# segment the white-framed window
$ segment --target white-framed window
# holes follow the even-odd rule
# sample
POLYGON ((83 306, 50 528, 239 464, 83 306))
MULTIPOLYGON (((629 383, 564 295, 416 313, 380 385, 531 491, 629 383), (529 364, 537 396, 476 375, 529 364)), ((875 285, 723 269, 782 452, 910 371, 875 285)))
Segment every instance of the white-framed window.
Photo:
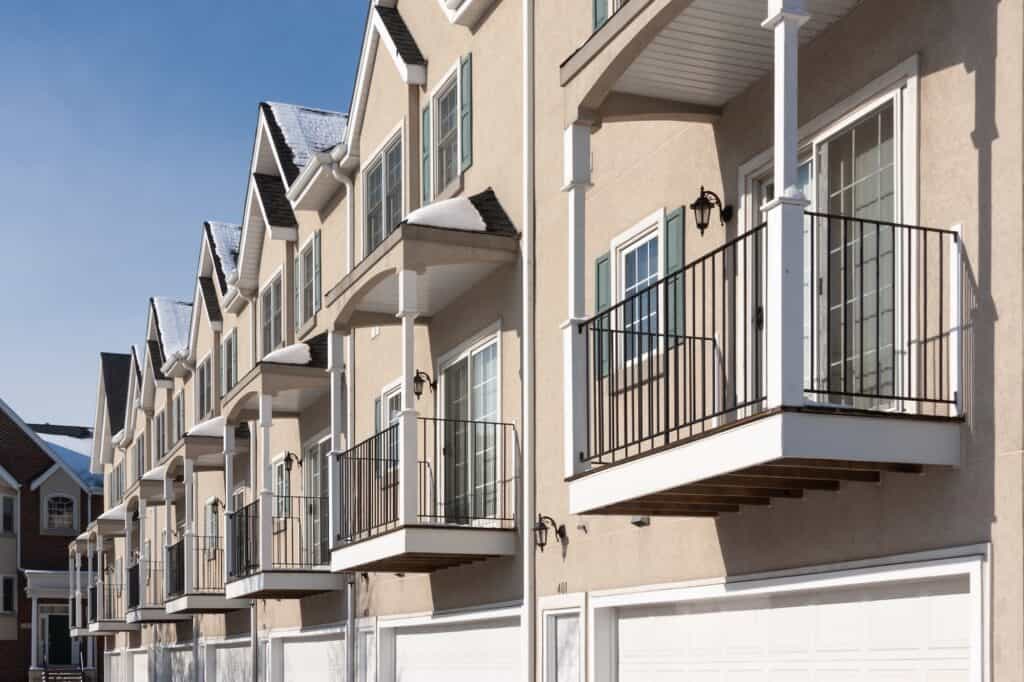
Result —
POLYGON ((400 130, 370 162, 364 177, 365 183, 365 255, 369 255, 397 226, 402 219, 404 202, 403 173, 403 149, 402 134, 400 130))
POLYGON ((171 415, 172 421, 171 444, 176 443, 184 436, 185 430, 184 391, 179 391, 174 397, 172 401, 172 411, 171 415))
POLYGON ((297 329, 310 320, 321 307, 321 231, 316 231, 302 248, 294 263, 297 286, 295 293, 295 307, 296 311, 295 324, 297 329))
POLYGON ((0 506, 2 506, 2 526, 0 529, 4 533, 16 533, 16 497, 8 495, 4 495, 0 497, 0 506))
POLYGON ((582 662, 581 617, 577 609, 557 612, 544 614, 544 682, 582 682, 582 662))
POLYGON ((282 279, 279 273, 264 288, 260 297, 260 315, 262 350, 262 354, 266 355, 281 345, 283 341, 282 316, 282 279))
POLYGON ((659 307, 658 289, 654 286, 663 276, 666 212, 659 209, 613 239, 609 258, 612 300, 606 303, 622 303, 620 317, 623 333, 617 344, 621 346, 622 360, 628 362, 637 359, 654 349, 665 322, 659 319, 659 307))
POLYGON ((442 358, 439 385, 441 404, 441 437, 444 449, 443 491, 441 497, 445 502, 444 516, 450 522, 484 519, 495 515, 499 507, 503 474, 500 459, 503 435, 500 426, 500 356, 499 331, 487 333, 442 358))
POLYGON ((49 531, 75 531, 75 501, 73 496, 57 494, 46 498, 45 521, 45 529, 49 531))
POLYGON ((222 394, 228 392, 237 384, 238 378, 238 359, 237 330, 233 330, 225 336, 221 343, 221 386, 222 394))
POLYGON ((210 417, 213 411, 213 389, 212 358, 208 355, 198 366, 196 372, 196 403, 197 413, 196 422, 202 421, 210 417))
POLYGON ((15 613, 16 608, 16 589, 17 581, 16 576, 10 575, 5 575, 0 578, 0 612, 7 614, 15 613))
POLYGON ((141 434, 133 446, 133 456, 135 471, 135 479, 140 480, 146 470, 147 463, 146 458, 145 436, 141 434))
POLYGON ((246 495, 244 487, 239 487, 232 493, 232 498, 234 507, 233 508, 236 512, 242 509, 246 503, 246 495))
POLYGON ((330 436, 321 436, 306 444, 303 450, 302 464, 305 526, 305 551, 307 562, 311 564, 322 564, 329 557, 329 524, 328 520, 329 506, 328 469, 330 462, 330 436))
POLYGON ((153 432, 155 457, 156 461, 161 460, 166 452, 166 432, 165 413, 162 411, 155 415, 153 422, 153 432))
POLYGON ((291 494, 290 478, 285 459, 283 457, 274 464, 273 471, 274 476, 273 487, 275 498, 275 515, 279 517, 288 517, 290 514, 290 492, 291 494))
POLYGON ((458 186, 458 182, 462 175, 472 164, 473 151, 472 132, 473 128, 472 103, 473 96, 472 77, 472 54, 467 54, 455 63, 430 95, 427 103, 421 112, 422 150, 421 168, 422 200, 424 204, 444 195, 450 195, 458 186))
MULTIPOLYGON (((401 382, 395 382, 384 388, 380 396, 375 401, 374 411, 375 425, 375 432, 379 433, 398 423, 402 407, 401 398, 401 382)), ((384 461, 378 460, 376 467, 378 477, 387 472, 395 471, 398 467, 399 459, 398 438, 386 440, 384 450, 378 454, 384 461)))

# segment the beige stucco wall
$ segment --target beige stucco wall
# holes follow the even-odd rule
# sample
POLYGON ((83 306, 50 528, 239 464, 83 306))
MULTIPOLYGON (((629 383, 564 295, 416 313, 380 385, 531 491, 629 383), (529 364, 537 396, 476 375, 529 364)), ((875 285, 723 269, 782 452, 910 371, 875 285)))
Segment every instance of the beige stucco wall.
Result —
MULTIPOLYGON (((538 39, 538 299, 537 434, 555 434, 537 439, 538 510, 565 522, 570 538, 566 553, 550 552, 538 555, 538 593, 591 590, 759 572, 984 542, 993 546, 993 626, 995 675, 1015 679, 1020 675, 1022 534, 1021 389, 1021 186, 1021 3, 909 1, 897 4, 868 0, 800 52, 800 121, 807 121, 916 53, 920 58, 919 224, 941 227, 962 224, 968 261, 980 298, 974 319, 962 467, 918 476, 885 475, 881 485, 845 484, 840 493, 809 492, 802 501, 780 501, 716 519, 654 518, 650 528, 634 528, 627 517, 569 516, 561 438, 562 355, 558 324, 566 318, 566 196, 561 191, 563 110, 572 110, 557 87, 558 65, 589 34, 589 3, 537 3, 537 26, 548 27, 538 39)), ((605 123, 593 136, 593 188, 587 193, 587 310, 593 310, 592 259, 607 250, 610 239, 659 207, 672 208, 692 202, 701 184, 722 192, 728 203, 736 204, 738 167, 771 145, 771 84, 766 77, 728 104, 718 124, 666 122, 605 123)), ((713 224, 704 240, 697 238, 688 215, 687 258, 691 259, 732 234, 713 224)))

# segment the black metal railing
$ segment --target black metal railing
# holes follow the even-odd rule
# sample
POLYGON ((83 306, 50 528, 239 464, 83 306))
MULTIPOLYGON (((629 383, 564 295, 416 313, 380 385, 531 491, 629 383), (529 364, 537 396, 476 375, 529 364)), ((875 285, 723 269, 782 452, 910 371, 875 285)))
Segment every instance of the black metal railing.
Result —
POLYGON ((647 452, 698 434, 757 408, 765 399, 763 376, 764 321, 767 314, 764 281, 765 225, 759 225, 580 324, 577 331, 585 336, 586 368, 587 450, 578 454, 585 460, 605 464, 647 452))
POLYGON ((105 580, 97 585, 99 601, 99 621, 120 621, 125 619, 125 586, 119 582, 105 580))
POLYGON ((170 545, 166 548, 166 563, 168 574, 167 598, 171 599, 179 597, 185 594, 184 556, 185 552, 184 539, 182 538, 175 543, 170 545))
POLYGON ((128 600, 127 605, 129 610, 138 608, 140 604, 140 565, 137 563, 128 567, 128 600))
MULTIPOLYGON (((485 421, 431 418, 417 418, 417 435, 419 458, 417 462, 416 523, 427 525, 470 525, 491 528, 514 529, 516 523, 518 468, 518 448, 517 433, 513 424, 485 421)), ((342 508, 339 541, 348 543, 368 538, 399 527, 399 467, 400 456, 397 423, 339 455, 342 508)))
POLYGON ((273 495, 272 547, 272 564, 274 569, 307 570, 326 565, 329 561, 328 532, 328 519, 329 503, 327 497, 305 496, 287 496, 273 495))
POLYGON ((188 587, 190 592, 200 594, 216 594, 224 592, 224 552, 221 538, 217 536, 194 536, 194 543, 193 554, 194 568, 193 575, 195 584, 188 587))
POLYGON ((259 499, 237 510, 226 514, 227 532, 232 536, 234 544, 232 554, 228 558, 228 576, 234 578, 239 578, 254 574, 259 571, 259 499))
POLYGON ((949 308, 954 295, 963 293, 952 290, 962 280, 950 263, 959 263, 958 235, 953 231, 823 213, 808 213, 805 249, 805 278, 804 390, 810 397, 822 403, 865 409, 923 413, 947 416, 958 398, 950 382, 950 365, 961 361, 961 357, 951 357, 950 334, 961 325, 962 311, 949 308))
MULTIPOLYGON (((767 225, 761 224, 578 325, 585 338, 587 441, 580 458, 593 464, 607 464, 654 451, 703 434, 761 411, 766 401, 766 328, 777 321, 768 305, 767 225)), ((950 231, 820 213, 805 214, 803 269, 803 379, 806 398, 829 406, 949 416, 958 400, 949 369, 962 364, 963 353, 954 357, 950 335, 962 325, 963 309, 952 310, 951 301, 965 301, 959 267, 957 233, 950 231)))

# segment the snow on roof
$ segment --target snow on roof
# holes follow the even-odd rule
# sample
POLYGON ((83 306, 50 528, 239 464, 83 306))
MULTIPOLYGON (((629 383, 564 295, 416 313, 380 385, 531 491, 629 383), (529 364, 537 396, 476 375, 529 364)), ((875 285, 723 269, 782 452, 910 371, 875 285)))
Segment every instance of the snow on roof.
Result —
POLYGON ((103 488, 103 476, 90 473, 90 457, 82 453, 55 442, 56 438, 45 438, 44 440, 53 454, 64 466, 72 471, 88 486, 94 488, 103 488))
POLYGON ((223 273, 229 284, 237 274, 242 230, 242 226, 224 222, 208 221, 209 228, 217 258, 219 259, 223 273))
POLYGON ((157 466, 147 472, 142 476, 142 480, 147 481, 164 481, 167 465, 163 465, 157 466))
POLYGON ((126 504, 121 503, 105 512, 97 517, 97 521, 101 520, 124 521, 126 517, 126 504))
POLYGON ((265 356, 262 361, 268 363, 300 365, 309 365, 312 359, 309 345, 305 343, 298 343, 275 350, 265 356))
POLYGON ((292 151, 295 166, 301 169, 309 163, 316 153, 329 150, 343 141, 349 116, 342 113, 277 102, 266 102, 272 111, 286 143, 292 151))
POLYGON ((469 198, 463 197, 457 197, 452 199, 436 202, 415 210, 408 215, 403 222, 421 225, 452 229, 479 231, 486 231, 486 223, 481 215, 469 198))
POLYGON ((196 425, 188 431, 188 436, 213 437, 222 437, 224 433, 224 428, 225 420, 223 416, 217 416, 202 422, 196 425))
POLYGON ((170 362, 174 357, 187 351, 190 335, 192 304, 161 297, 155 297, 153 301, 162 344, 166 360, 170 362))

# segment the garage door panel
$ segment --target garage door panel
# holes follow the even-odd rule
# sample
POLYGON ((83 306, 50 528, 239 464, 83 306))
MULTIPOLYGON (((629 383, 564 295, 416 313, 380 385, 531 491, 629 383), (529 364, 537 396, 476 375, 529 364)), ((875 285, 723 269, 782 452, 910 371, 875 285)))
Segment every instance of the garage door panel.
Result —
POLYGON ((619 609, 617 622, 619 682, 656 682, 682 679, 715 682, 870 682, 889 680, 896 682, 961 682, 968 679, 970 600, 966 578, 956 577, 948 579, 796 593, 750 599, 739 597, 715 601, 687 602, 667 606, 619 609))
POLYGON ((148 653, 136 653, 131 655, 133 676, 131 682, 148 682, 149 678, 149 660, 148 653))
POLYGON ((395 638, 396 682, 478 682, 483 679, 492 682, 517 682, 519 674, 519 629, 517 623, 505 621, 499 623, 439 628, 413 628, 397 632, 395 638))
POLYGON ((282 647, 284 682, 332 682, 343 678, 345 671, 345 650, 343 638, 335 637, 302 640, 294 639, 285 640, 282 647))

